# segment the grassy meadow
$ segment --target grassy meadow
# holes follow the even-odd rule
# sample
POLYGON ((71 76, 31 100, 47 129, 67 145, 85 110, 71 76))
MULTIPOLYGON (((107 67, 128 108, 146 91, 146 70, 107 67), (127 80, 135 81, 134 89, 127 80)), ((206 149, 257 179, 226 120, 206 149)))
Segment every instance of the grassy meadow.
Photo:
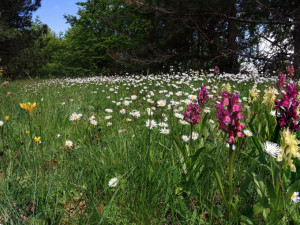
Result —
MULTIPOLYGON (((264 102, 265 91, 272 85, 276 88, 277 77, 266 78, 240 74, 234 75, 226 74, 216 75, 190 71, 182 73, 142 76, 128 75, 124 76, 66 79, 14 81, 0 88, 0 120, 2 124, 0 128, 0 224, 277 224, 300 224, 300 200, 297 194, 300 190, 300 169, 298 140, 300 136, 299 131, 287 135, 282 127, 278 128, 274 106, 264 102), (229 135, 223 130, 216 130, 219 127, 216 104, 220 103, 222 90, 239 95, 240 112, 244 117, 240 119, 245 125, 242 131, 244 137, 236 137, 233 143, 228 144, 229 135), (193 126, 183 119, 189 104, 197 100, 198 92, 202 84, 206 85, 209 99, 201 109, 201 120, 193 126), (271 154, 279 146, 287 153, 271 154), (31 108, 27 105, 22 108, 19 103, 37 103, 31 108), (273 143, 272 149, 268 151, 267 140, 273 143), (293 147, 292 153, 286 152, 293 147), (279 160, 278 155, 284 158, 279 160)), ((282 98, 280 90, 276 90, 276 99, 282 98)), ((283 93, 289 92, 283 88, 283 93)))

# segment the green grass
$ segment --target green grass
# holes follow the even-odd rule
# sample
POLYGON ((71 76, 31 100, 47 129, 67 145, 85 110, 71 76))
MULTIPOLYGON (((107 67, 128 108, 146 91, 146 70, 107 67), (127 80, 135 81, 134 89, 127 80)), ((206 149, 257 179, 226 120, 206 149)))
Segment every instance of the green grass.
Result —
MULTIPOLYGON (((226 147, 225 134, 218 130, 214 104, 223 82, 212 79, 212 83, 195 79, 186 83, 176 84, 182 78, 173 78, 168 82, 162 80, 153 80, 109 82, 69 83, 51 84, 49 80, 27 81, 16 81, 5 87, 0 88, 0 120, 4 121, 1 131, 0 148, 0 223, 6 224, 221 224, 228 223, 259 224, 277 222, 285 223, 299 221, 299 205, 291 203, 289 197, 285 203, 279 202, 275 207, 272 201, 274 194, 268 186, 273 176, 268 168, 273 165, 271 159, 263 151, 261 144, 270 138, 276 120, 264 113, 265 107, 261 103, 263 91, 269 84, 259 84, 260 94, 259 100, 246 108, 247 103, 243 101, 243 112, 246 128, 252 130, 254 137, 239 138, 236 144, 238 154, 234 170, 234 215, 231 219, 216 178, 216 173, 220 175, 220 180, 226 197, 228 193, 228 160, 229 148, 226 147), (157 100, 166 99, 168 104, 172 98, 179 100, 188 96, 179 97, 174 94, 179 90, 191 94, 198 94, 190 87, 199 88, 203 82, 211 86, 217 86, 216 92, 207 105, 211 111, 208 115, 202 114, 202 122, 193 129, 201 135, 194 142, 191 150, 189 144, 181 140, 181 135, 189 135, 190 125, 181 125, 174 115, 174 110, 156 107, 153 117, 147 115, 146 108, 156 105, 157 100), (170 134, 166 135, 160 133, 158 127, 151 130, 145 126, 147 119, 153 119, 158 123, 163 121, 162 112, 167 115, 170 134), (20 102, 37 102, 36 108, 30 113, 20 108, 20 102), (120 102, 135 94, 137 98, 129 106, 117 105, 111 101, 120 102), (82 118, 76 122, 70 121, 69 116, 74 112, 82 114, 82 118), (144 98, 151 89, 155 94, 151 97, 155 104, 149 104, 144 98), (120 180, 116 187, 109 187, 108 181, 115 176, 120 180), (128 113, 137 109, 142 115, 136 119, 128 113), (166 98, 166 93, 159 93, 159 90, 173 91, 174 95, 166 98), (98 123, 95 127, 88 120, 93 114, 98 123), (74 144, 74 148, 66 148, 65 140, 71 140, 74 144), (41 136, 41 143, 37 143, 32 139, 41 136), (107 114, 112 114, 111 120, 104 120, 107 114), (123 108, 127 110, 124 115, 118 111, 123 108), (112 109, 113 113, 104 112, 107 108, 112 109), (112 122, 112 126, 107 126, 108 121, 112 122), (214 124, 209 123, 209 119, 214 120, 214 124), (8 121, 3 117, 10 116, 8 121), (175 84, 178 88, 167 84, 175 84), (204 131, 200 133, 202 125, 204 131)), ((299 191, 299 174, 288 171, 284 173, 284 189, 286 193, 294 183, 293 190, 299 191)), ((248 97, 249 90, 254 84, 230 82, 240 93, 241 98, 248 97)), ((300 169, 299 162, 295 162, 297 169, 300 169)), ((182 103, 183 110, 181 114, 187 109, 182 103)))

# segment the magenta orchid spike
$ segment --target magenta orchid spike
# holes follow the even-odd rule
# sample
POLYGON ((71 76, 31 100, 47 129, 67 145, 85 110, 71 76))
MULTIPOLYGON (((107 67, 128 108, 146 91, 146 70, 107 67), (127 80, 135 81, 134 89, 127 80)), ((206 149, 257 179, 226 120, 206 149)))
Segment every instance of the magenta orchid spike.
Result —
POLYGON ((198 105, 192 103, 187 106, 187 112, 184 113, 184 120, 190 123, 192 127, 193 125, 194 127, 194 125, 199 123, 200 122, 201 114, 201 110, 200 110, 198 105))
POLYGON ((215 66, 214 70, 215 74, 220 74, 220 71, 218 66, 215 66))
POLYGON ((217 117, 219 124, 218 130, 222 130, 227 133, 229 134, 229 136, 228 143, 231 144, 235 142, 235 137, 244 137, 243 133, 240 131, 245 127, 244 123, 240 123, 240 121, 239 120, 244 118, 241 113, 241 104, 239 101, 239 95, 235 93, 231 94, 225 91, 220 92, 221 96, 222 94, 222 99, 220 103, 215 105, 217 109, 216 117, 217 117))
POLYGON ((282 98, 280 99, 276 99, 274 108, 277 109, 276 112, 276 118, 278 123, 280 127, 287 127, 292 131, 298 131, 300 126, 299 121, 299 117, 297 113, 297 110, 300 104, 300 103, 297 99, 298 92, 297 91, 297 87, 294 83, 290 83, 286 85, 286 94, 282 93, 282 98))
POLYGON ((289 68, 288 66, 288 71, 290 75, 290 77, 293 77, 294 75, 294 68, 292 64, 289 68))
POLYGON ((209 98, 208 96, 208 92, 206 87, 205 85, 201 85, 201 87, 198 91, 197 102, 200 107, 204 107, 204 106, 207 102, 209 98))
POLYGON ((287 81, 286 77, 284 73, 280 72, 278 76, 280 77, 278 77, 277 86, 280 91, 282 91, 282 90, 286 85, 286 81, 287 81))

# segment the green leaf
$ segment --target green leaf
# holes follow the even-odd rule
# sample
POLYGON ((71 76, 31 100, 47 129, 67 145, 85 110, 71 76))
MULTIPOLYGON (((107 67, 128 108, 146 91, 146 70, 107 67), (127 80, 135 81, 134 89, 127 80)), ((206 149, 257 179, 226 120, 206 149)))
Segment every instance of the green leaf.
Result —
POLYGON ((224 191, 224 187, 223 187, 219 173, 218 174, 217 170, 213 171, 215 172, 215 174, 217 181, 219 189, 220 190, 223 201, 227 209, 229 209, 228 202, 225 195, 224 191))

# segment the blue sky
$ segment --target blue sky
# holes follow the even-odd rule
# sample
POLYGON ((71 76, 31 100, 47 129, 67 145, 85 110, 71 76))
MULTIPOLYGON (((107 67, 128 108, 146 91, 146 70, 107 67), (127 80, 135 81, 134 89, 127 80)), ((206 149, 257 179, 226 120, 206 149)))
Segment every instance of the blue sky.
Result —
POLYGON ((66 14, 76 15, 77 12, 79 7, 74 3, 78 2, 82 2, 85 0, 42 0, 41 3, 41 7, 37 9, 37 11, 33 13, 33 17, 31 18, 35 19, 37 15, 43 23, 48 25, 52 31, 54 31, 57 35, 61 32, 65 32, 70 26, 69 24, 66 24, 66 21, 63 16, 66 14))

